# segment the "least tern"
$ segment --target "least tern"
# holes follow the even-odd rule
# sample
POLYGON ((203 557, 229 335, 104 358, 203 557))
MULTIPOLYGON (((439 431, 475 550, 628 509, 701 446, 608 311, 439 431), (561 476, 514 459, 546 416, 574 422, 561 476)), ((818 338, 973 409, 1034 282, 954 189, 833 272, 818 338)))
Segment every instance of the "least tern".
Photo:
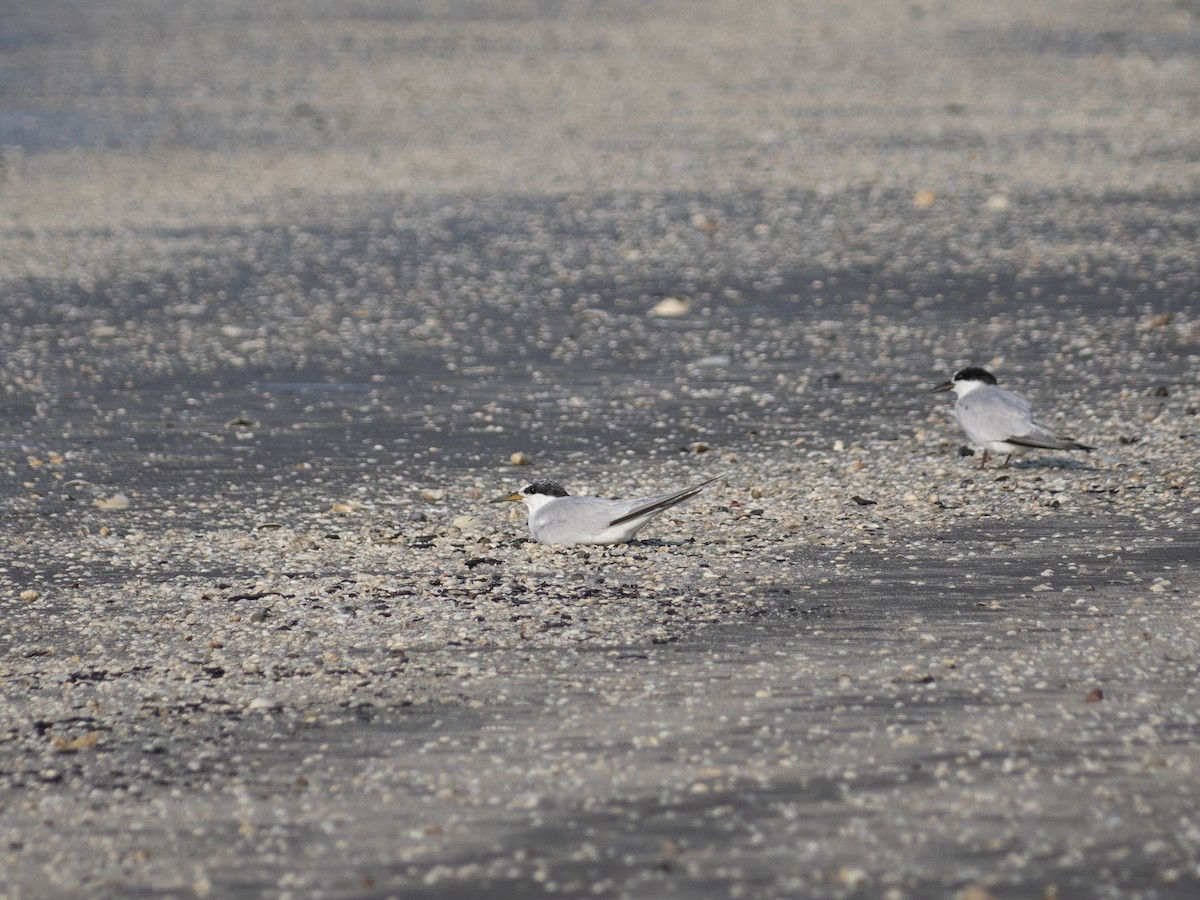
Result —
POLYGON ((996 378, 989 371, 977 366, 969 366, 956 372, 951 379, 933 389, 933 393, 953 390, 957 394, 954 409, 956 419, 970 441, 982 446, 984 450, 980 468, 986 467, 989 451, 1007 455, 1002 467, 1007 467, 1013 456, 1037 449, 1090 451, 1094 448, 1057 434, 1035 420, 1030 401, 1021 395, 998 387, 996 378))
POLYGON ((589 496, 571 496, 558 482, 546 479, 534 481, 518 491, 496 498, 493 502, 523 502, 528 510, 528 521, 532 538, 541 543, 569 546, 580 545, 608 545, 628 542, 654 517, 667 509, 692 499, 716 478, 679 491, 629 500, 612 500, 589 496))

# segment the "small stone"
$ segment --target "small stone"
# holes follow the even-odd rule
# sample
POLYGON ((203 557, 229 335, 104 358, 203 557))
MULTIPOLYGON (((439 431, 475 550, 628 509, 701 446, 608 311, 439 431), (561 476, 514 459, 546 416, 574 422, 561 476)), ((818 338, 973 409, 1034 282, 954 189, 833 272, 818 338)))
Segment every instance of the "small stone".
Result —
POLYGON ((121 492, 107 497, 99 497, 94 500, 93 504, 96 508, 104 510, 120 510, 128 508, 131 503, 130 498, 121 492))
POLYGON ((680 317, 690 314, 692 307, 691 301, 685 298, 668 297, 662 299, 649 310, 647 314, 654 317, 680 317))
POLYGON ((522 451, 518 451, 511 454, 509 462, 514 466, 529 466, 533 464, 533 459, 527 454, 522 451))
POLYGON ((957 896, 957 900, 996 900, 996 895, 986 888, 977 884, 969 884, 957 896))
POLYGON ((844 866, 837 871, 834 879, 838 885, 853 890, 859 889, 867 884, 868 880, 867 873, 861 868, 854 866, 844 866))
POLYGON ((73 739, 68 739, 57 736, 52 737, 52 746, 55 752, 67 754, 75 753, 81 750, 94 748, 98 742, 98 732, 90 732, 80 737, 73 739))
POLYGON ((540 805, 541 799, 538 794, 529 792, 516 795, 508 805, 509 809, 524 810, 530 810, 535 809, 540 805))
POLYGON ((192 891, 195 896, 200 897, 208 897, 212 892, 213 885, 207 873, 202 871, 198 872, 192 885, 192 891))
POLYGON ((21 592, 19 596, 20 600, 26 602, 34 602, 42 598, 38 590, 30 589, 26 589, 21 592))

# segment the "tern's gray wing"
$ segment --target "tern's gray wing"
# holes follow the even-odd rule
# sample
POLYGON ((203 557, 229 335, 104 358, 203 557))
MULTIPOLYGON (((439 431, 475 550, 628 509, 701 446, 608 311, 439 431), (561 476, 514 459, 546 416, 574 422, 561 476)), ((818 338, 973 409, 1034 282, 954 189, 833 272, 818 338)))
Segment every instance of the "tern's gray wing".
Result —
POLYGON ((1028 433, 1033 427, 1032 406, 1024 397, 996 387, 983 387, 957 399, 954 409, 957 420, 970 439, 982 443, 1007 440, 1014 436, 1028 433))
POLYGON ((1031 403, 1022 396, 998 387, 987 387, 975 391, 956 400, 955 413, 962 428, 969 438, 979 443, 1000 442, 1047 449, 1076 449, 1082 447, 1074 441, 1057 435, 1034 420, 1031 403))
POLYGON ((676 492, 662 494, 640 499, 620 502, 629 508, 618 514, 610 521, 609 526, 616 526, 642 518, 647 518, 670 507, 688 500, 697 495, 707 484, 716 479, 712 479, 676 492))

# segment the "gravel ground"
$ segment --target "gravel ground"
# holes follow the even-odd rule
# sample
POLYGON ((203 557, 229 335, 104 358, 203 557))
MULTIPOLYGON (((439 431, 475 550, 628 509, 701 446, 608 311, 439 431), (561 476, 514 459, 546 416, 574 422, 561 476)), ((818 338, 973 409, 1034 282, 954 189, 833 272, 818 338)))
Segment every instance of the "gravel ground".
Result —
POLYGON ((0 585, 0 895, 7 897, 887 897, 1193 897, 1200 891, 1200 584, 1199 393, 1200 9, 1194 2, 935 3, 529 2, 170 3, 47 1, 0 14, 0 409, 4 414, 0 585), (574 492, 626 497, 720 479, 624 546, 565 550, 529 543, 521 511, 486 502, 536 477, 555 477, 574 492), (964 363, 985 365, 1093 454, 1033 454, 1005 469, 977 467, 936 384, 964 363))

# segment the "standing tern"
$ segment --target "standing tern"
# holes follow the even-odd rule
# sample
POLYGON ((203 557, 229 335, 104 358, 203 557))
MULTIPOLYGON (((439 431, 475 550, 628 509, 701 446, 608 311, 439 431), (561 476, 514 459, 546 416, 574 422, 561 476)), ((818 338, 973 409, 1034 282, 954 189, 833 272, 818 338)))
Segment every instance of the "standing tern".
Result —
POLYGON ((496 499, 492 502, 523 502, 528 510, 528 521, 532 538, 541 543, 567 546, 617 544, 630 541, 655 515, 697 496, 714 478, 680 491, 627 500, 612 500, 588 496, 571 496, 558 482, 546 479, 534 481, 521 489, 496 499))
POLYGON ((933 393, 953 390, 957 394, 954 409, 956 419, 970 441, 982 446, 984 450, 980 468, 986 467, 989 452, 1007 455, 1002 467, 1008 466, 1012 456, 1022 454, 1032 449, 1071 450, 1090 451, 1094 448, 1057 434, 1035 420, 1030 401, 1020 395, 997 386, 997 380, 989 371, 977 366, 969 366, 956 372, 951 379, 933 389, 933 393))

